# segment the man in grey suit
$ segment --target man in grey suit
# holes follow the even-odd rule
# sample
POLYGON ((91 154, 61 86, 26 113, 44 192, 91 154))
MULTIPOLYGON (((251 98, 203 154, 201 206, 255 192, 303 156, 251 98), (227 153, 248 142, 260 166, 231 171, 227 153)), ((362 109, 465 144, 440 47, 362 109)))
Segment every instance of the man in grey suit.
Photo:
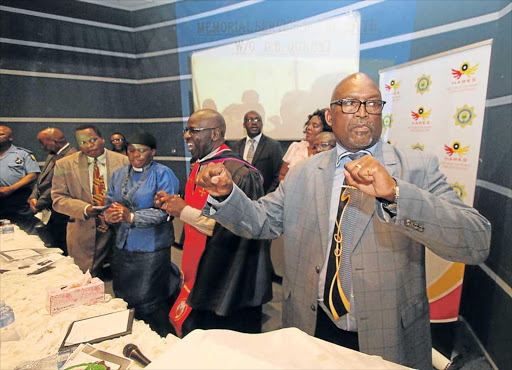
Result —
POLYGON ((261 115, 255 111, 249 111, 244 116, 244 121, 243 125, 247 133, 247 138, 241 140, 236 143, 233 148, 243 159, 249 162, 260 171, 264 179, 263 184, 265 195, 275 190, 279 184, 279 172, 281 168, 283 155, 280 143, 270 138, 262 133, 263 123, 261 115))
POLYGON ((81 151, 56 161, 51 193, 54 210, 70 217, 67 228, 67 241, 68 253, 83 272, 90 270, 91 275, 101 277, 103 264, 108 252, 114 233, 112 229, 106 226, 101 207, 93 207, 94 172, 96 165, 100 176, 104 183, 102 187, 105 192, 112 173, 116 170, 129 164, 128 158, 124 155, 110 151, 105 149, 105 141, 98 129, 92 125, 79 126, 75 131, 75 136, 81 151))
POLYGON ((312 335, 414 368, 431 369, 431 342, 425 274, 425 246, 444 259, 472 264, 483 262, 489 253, 491 224, 474 209, 464 204, 446 181, 446 177, 439 171, 437 158, 424 152, 400 149, 381 140, 381 114, 384 103, 376 84, 366 74, 356 73, 342 80, 334 90, 326 118, 336 137, 337 143, 335 149, 315 155, 293 168, 276 191, 254 202, 249 201, 233 184, 226 170, 218 164, 212 164, 202 170, 196 182, 211 193, 203 213, 238 234, 250 238, 275 238, 285 232, 285 260, 283 284, 283 327, 295 326, 312 335), (351 265, 350 269, 339 269, 338 278, 350 277, 351 291, 345 296, 349 312, 337 318, 330 301, 324 301, 329 254, 338 251, 339 242, 343 250, 348 248, 351 265), (344 182, 357 189, 349 189, 351 198, 358 195, 361 200, 357 209, 349 203, 348 212, 352 217, 338 221, 337 210, 344 182), (350 220, 355 226, 351 232, 333 233, 336 227, 340 230, 350 220), (367 154, 353 161, 345 155, 362 152, 367 154))
POLYGON ((53 210, 52 206, 51 191, 54 169, 56 161, 64 157, 75 153, 76 149, 69 144, 61 130, 51 127, 43 130, 38 133, 37 138, 43 150, 49 152, 42 170, 33 189, 28 201, 31 210, 35 213, 46 211, 51 213, 47 224, 43 227, 38 228, 38 233, 48 247, 57 247, 62 249, 67 256, 66 237, 66 228, 69 217, 53 210))

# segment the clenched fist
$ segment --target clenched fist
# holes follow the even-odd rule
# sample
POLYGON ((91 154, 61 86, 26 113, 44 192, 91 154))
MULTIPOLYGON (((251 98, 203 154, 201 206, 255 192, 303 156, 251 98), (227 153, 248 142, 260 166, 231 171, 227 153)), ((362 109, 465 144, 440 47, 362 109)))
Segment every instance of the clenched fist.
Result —
POLYGON ((210 193, 210 195, 218 197, 225 196, 229 195, 233 188, 233 183, 231 175, 224 165, 220 163, 210 163, 205 166, 201 168, 196 178, 196 184, 202 187, 210 193))
POLYGON ((354 186, 367 195, 385 199, 389 201, 393 201, 395 194, 396 181, 390 176, 386 170, 373 156, 366 155, 358 159, 352 161, 346 164, 344 173, 348 185, 354 186))

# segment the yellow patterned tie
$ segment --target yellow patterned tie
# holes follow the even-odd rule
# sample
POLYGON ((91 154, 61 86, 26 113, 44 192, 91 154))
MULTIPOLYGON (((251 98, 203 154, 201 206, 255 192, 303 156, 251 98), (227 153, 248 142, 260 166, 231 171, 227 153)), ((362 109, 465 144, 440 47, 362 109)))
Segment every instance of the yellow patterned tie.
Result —
POLYGON ((106 192, 105 185, 103 177, 100 173, 97 159, 95 157, 94 161, 93 180, 93 201, 95 206, 104 206, 106 198, 106 192))

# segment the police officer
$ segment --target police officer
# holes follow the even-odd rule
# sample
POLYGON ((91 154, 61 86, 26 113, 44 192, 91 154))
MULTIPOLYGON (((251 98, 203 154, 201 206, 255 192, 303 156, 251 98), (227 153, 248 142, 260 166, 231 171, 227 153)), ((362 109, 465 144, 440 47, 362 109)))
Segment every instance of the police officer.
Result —
POLYGON ((22 229, 30 234, 36 234, 35 226, 40 222, 33 214, 27 202, 31 192, 31 184, 37 179, 40 169, 36 162, 34 155, 26 149, 12 145, 13 138, 12 131, 9 127, 4 126, 0 126, 0 219, 7 219, 16 224, 22 229))

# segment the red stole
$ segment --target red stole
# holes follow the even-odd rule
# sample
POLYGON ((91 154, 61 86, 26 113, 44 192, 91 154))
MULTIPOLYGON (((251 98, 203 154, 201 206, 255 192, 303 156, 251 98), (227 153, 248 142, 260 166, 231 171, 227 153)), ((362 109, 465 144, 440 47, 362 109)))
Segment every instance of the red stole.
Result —
MULTIPOLYGON (((185 222, 184 226, 185 238, 183 249, 182 263, 183 283, 182 289, 169 314, 170 320, 176 330, 177 336, 182 337, 182 325, 190 313, 192 309, 187 302, 188 297, 193 287, 195 282, 198 265, 206 244, 207 236, 185 222)), ((209 192, 195 184, 196 178, 200 166, 200 162, 196 162, 186 184, 185 191, 185 200, 188 205, 197 209, 201 209, 205 206, 209 192)), ((228 146, 224 144, 218 149, 218 153, 225 150, 230 150, 228 146)), ((223 162, 228 159, 214 161, 217 162, 223 162)))

